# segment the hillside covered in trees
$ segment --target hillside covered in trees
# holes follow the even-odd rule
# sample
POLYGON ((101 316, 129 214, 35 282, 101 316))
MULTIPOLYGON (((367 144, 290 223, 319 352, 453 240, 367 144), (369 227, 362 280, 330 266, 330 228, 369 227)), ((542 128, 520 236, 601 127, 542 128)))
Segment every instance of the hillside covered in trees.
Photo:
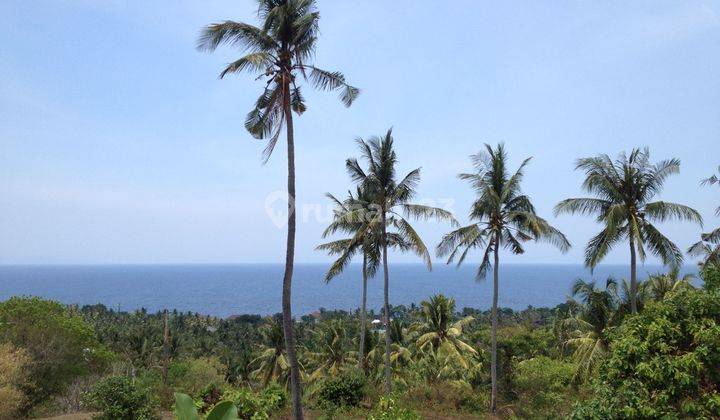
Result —
MULTIPOLYGON (((75 307, 35 298, 13 298, 0 304, 1 410, 5 418, 66 412, 100 412, 104 419, 153 419, 175 407, 174 393, 188 394, 200 416, 225 399, 233 402, 240 418, 275 418, 289 415, 287 387, 289 371, 279 318, 248 315, 222 319, 191 313, 116 312, 101 305, 75 307)), ((717 417, 720 413, 720 270, 710 265, 704 268, 702 282, 680 278, 674 273, 658 274, 639 284, 639 313, 631 315, 626 286, 610 278, 604 285, 577 281, 573 299, 555 308, 529 308, 523 311, 499 310, 498 335, 499 415, 504 418, 620 418, 717 417)), ((359 314, 324 310, 298 319, 294 326, 309 416, 333 418, 484 418, 488 412, 490 392, 489 363, 490 335, 489 312, 455 307, 452 299, 438 294, 416 305, 392 307, 390 314, 391 355, 394 393, 383 393, 384 330, 369 322, 382 314, 370 312, 365 333, 363 359, 359 359, 359 314)))

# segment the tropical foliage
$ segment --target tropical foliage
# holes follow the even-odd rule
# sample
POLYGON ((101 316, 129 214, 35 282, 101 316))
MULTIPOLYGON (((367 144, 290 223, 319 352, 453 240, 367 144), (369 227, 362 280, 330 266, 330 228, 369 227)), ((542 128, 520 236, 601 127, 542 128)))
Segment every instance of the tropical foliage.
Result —
POLYGON ((712 290, 683 288, 669 295, 662 301, 650 303, 642 312, 629 318, 618 328, 607 335, 612 344, 610 353, 601 366, 600 375, 593 387, 594 397, 576 407, 574 418, 714 418, 720 416, 720 394, 717 389, 720 382, 720 355, 717 350, 720 340, 720 296, 717 289, 712 290))
POLYGON ((579 300, 576 313, 567 318, 563 322, 567 338, 564 343, 574 349, 574 356, 577 366, 573 381, 589 379, 608 351, 609 343, 605 335, 606 330, 610 327, 618 324, 622 315, 617 292, 617 283, 614 279, 610 278, 606 280, 604 289, 598 288, 594 282, 585 282, 578 279, 573 286, 572 291, 574 298, 579 300))
POLYGON ((596 215, 597 222, 603 225, 603 230, 588 241, 585 252, 585 264, 593 269, 622 239, 628 239, 631 259, 630 287, 631 311, 637 312, 637 257, 644 262, 648 252, 660 257, 665 265, 680 266, 683 260, 682 252, 675 243, 661 233, 655 223, 670 220, 685 220, 702 224, 702 218, 697 211, 685 205, 663 201, 651 201, 661 190, 668 177, 679 172, 680 161, 676 159, 665 160, 655 164, 650 163, 650 154, 648 149, 633 149, 629 155, 623 153, 615 160, 604 154, 593 157, 578 159, 575 168, 585 173, 583 188, 595 196, 586 198, 571 198, 561 201, 555 208, 555 214, 569 213, 573 214, 596 215))
POLYGON ((477 197, 472 205, 469 216, 473 223, 453 231, 445 235, 436 250, 439 256, 449 255, 447 262, 451 263, 456 257, 458 266, 462 263, 471 249, 480 249, 484 252, 477 274, 477 279, 484 279, 489 269, 493 267, 493 288, 491 350, 491 411, 495 414, 497 406, 497 314, 499 287, 499 254, 501 247, 516 255, 524 253, 523 242, 545 240, 565 251, 570 248, 570 243, 561 232, 537 215, 529 197, 522 193, 520 186, 524 175, 524 168, 531 159, 526 158, 512 175, 508 169, 508 156, 502 143, 494 149, 486 143, 484 151, 472 156, 475 172, 459 174, 460 178, 469 182, 477 197))
POLYGON ((91 326, 85 322, 78 312, 59 303, 36 298, 23 298, 15 297, 0 303, 0 343, 10 344, 14 349, 10 352, 21 351, 23 355, 18 354, 9 357, 17 362, 29 357, 30 363, 22 363, 22 368, 27 369, 27 375, 23 381, 14 383, 24 394, 20 410, 21 414, 28 414, 31 409, 51 396, 65 391, 74 378, 100 370, 111 360, 111 356, 103 345, 99 343, 91 326))
MULTIPOLYGON (((701 268, 706 264, 711 265, 720 266, 720 228, 717 228, 710 232, 701 234, 701 239, 688 249, 688 253, 693 256, 703 258, 699 263, 701 268)), ((715 174, 701 182, 702 185, 720 185, 720 178, 715 174)), ((720 205, 715 212, 715 216, 720 216, 720 205)), ((720 175, 720 168, 717 169, 720 175)))
MULTIPOLYGON (((378 241, 382 252, 384 303, 384 325, 389 328, 389 289, 388 248, 393 246, 416 253, 431 270, 431 259, 427 247, 408 220, 408 217, 443 220, 456 223, 451 213, 441 208, 411 203, 420 179, 420 168, 414 169, 400 179, 397 175, 397 156, 393 146, 392 129, 383 136, 375 136, 368 140, 360 139, 357 142, 368 169, 364 169, 356 158, 346 160, 346 168, 351 178, 358 186, 357 205, 353 206, 350 211, 341 212, 340 223, 357 223, 361 225, 354 228, 355 234, 346 247, 345 255, 357 244, 378 241)), ((391 392, 392 386, 391 361, 391 340, 389 334, 385 334, 385 384, 386 392, 391 392)))

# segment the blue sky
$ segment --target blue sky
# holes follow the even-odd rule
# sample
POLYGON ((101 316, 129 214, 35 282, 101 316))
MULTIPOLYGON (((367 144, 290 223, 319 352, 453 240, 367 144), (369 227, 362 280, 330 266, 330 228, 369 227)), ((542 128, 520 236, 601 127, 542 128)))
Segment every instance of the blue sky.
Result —
MULTIPOLYGON (((506 262, 581 263, 584 242, 599 229, 591 218, 568 216, 552 218, 552 208, 560 199, 580 195, 581 174, 572 170, 575 158, 600 153, 616 154, 636 146, 649 146, 654 159, 681 158, 681 175, 670 178, 660 198, 689 204, 702 212, 708 229, 720 223, 712 212, 720 200, 716 190, 700 187, 698 181, 717 170, 720 139, 720 1, 456 1, 319 1, 322 34, 315 59, 319 67, 341 70, 363 93, 351 109, 344 108, 333 93, 307 93, 309 111, 296 121, 299 202, 309 210, 309 220, 299 224, 296 256, 299 262, 326 262, 328 257, 314 251, 324 225, 313 216, 316 206, 327 217, 326 191, 342 194, 349 188, 343 160, 358 153, 352 139, 382 133, 393 125, 402 172, 422 166, 418 201, 448 202, 463 221, 473 195, 454 175, 469 168, 468 156, 488 143, 505 142, 514 163, 533 155, 524 186, 539 211, 564 231, 575 246, 566 256, 546 245, 530 245, 525 256, 504 256, 506 262)), ((228 47, 209 55, 193 49, 200 27, 225 18, 255 23, 254 1, 238 1, 7 0, 0 3, 0 241, 0 263, 51 263, 282 262, 285 232, 266 213, 266 198, 285 187, 285 152, 280 146, 268 164, 261 165, 262 143, 252 139, 242 127, 245 115, 262 86, 245 76, 216 79, 221 67, 240 54, 228 47)), ((665 232, 684 249, 697 239, 701 228, 685 224, 665 224, 665 232)), ((418 222, 418 230, 432 246, 449 226, 418 222)), ((606 259, 611 263, 627 262, 627 247, 623 245, 606 259)), ((414 256, 396 255, 392 261, 417 261, 414 256)))

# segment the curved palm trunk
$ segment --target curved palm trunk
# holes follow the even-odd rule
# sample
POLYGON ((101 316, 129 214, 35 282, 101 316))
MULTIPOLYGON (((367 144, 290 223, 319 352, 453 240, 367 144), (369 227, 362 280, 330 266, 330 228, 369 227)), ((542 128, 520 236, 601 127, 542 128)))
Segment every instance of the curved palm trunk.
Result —
POLYGON ((382 236, 383 258, 384 284, 384 313, 385 335, 385 389, 388 394, 392 392, 391 376, 390 353, 391 344, 389 320, 389 279, 387 255, 386 219, 384 210, 383 209, 382 220, 382 236))
POLYGON ((366 326, 366 308, 367 286, 367 255, 363 252, 362 281, 362 298, 360 318, 360 337, 358 367, 364 374, 364 357, 366 326))
POLYGON ((287 81, 284 85, 284 107, 286 120, 288 160, 288 221, 286 259, 283 282, 282 299, 283 330, 286 350, 290 367, 290 380, 293 411, 293 418, 299 420, 303 418, 301 402, 301 392, 298 363, 296 354, 291 307, 291 290, 294 260, 296 223, 295 202, 296 195, 295 188, 295 166, 293 122, 289 99, 290 93, 287 81))
POLYGON ((493 416, 496 412, 497 402, 497 334, 498 318, 497 311, 498 303, 499 269, 499 238, 496 238, 494 250, 493 281, 493 295, 491 315, 491 404, 490 409, 493 416))
POLYGON ((629 236, 630 242, 631 264, 631 286, 630 291, 631 307, 631 311, 633 314, 637 312, 637 285, 636 262, 636 258, 635 241, 632 232, 629 236))

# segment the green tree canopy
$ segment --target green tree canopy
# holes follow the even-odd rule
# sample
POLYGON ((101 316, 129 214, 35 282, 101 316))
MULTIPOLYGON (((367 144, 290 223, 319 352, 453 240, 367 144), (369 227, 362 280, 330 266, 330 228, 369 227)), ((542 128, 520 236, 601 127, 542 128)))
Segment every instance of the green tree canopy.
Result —
POLYGON ((51 396, 60 393, 74 378, 102 368, 111 356, 108 350, 99 344, 93 330, 78 313, 57 302, 38 298, 14 297, 0 304, 0 342, 5 342, 26 350, 31 359, 28 369, 31 382, 23 385, 23 390, 27 397, 24 412, 51 396))
POLYGON ((592 399, 576 407, 574 417, 603 419, 628 418, 717 418, 720 414, 720 294, 716 288, 711 290, 682 288, 668 294, 664 300, 650 303, 637 315, 626 318, 622 325, 610 333, 610 352, 600 370, 600 376, 594 387, 595 394, 592 399))

